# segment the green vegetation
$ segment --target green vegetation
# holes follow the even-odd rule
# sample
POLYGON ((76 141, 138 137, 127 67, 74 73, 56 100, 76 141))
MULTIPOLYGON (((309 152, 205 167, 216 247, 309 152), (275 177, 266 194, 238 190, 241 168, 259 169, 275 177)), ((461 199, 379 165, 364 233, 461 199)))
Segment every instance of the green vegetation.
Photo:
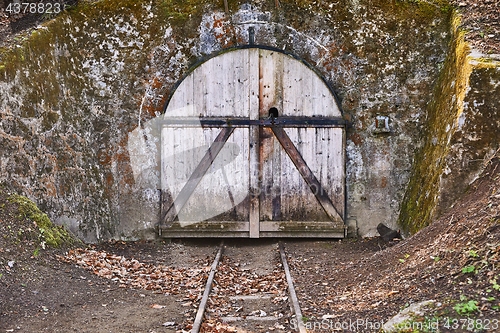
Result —
POLYGON ((399 262, 404 263, 410 256, 409 254, 405 254, 404 257, 404 259, 402 258, 399 259, 399 262))
POLYGON ((491 285, 492 283, 492 288, 497 291, 500 291, 500 286, 497 282, 497 279, 496 278, 492 280, 490 280, 491 285))
POLYGON ((466 296, 461 295, 460 298, 461 302, 456 304, 453 308, 459 315, 470 315, 475 312, 479 310, 478 306, 478 302, 474 300, 467 300, 466 296))
MULTIPOLYGON (((12 194, 6 199, 10 202, 17 205, 19 214, 18 219, 28 219, 34 222, 39 232, 39 241, 43 249, 45 245, 53 247, 59 247, 63 245, 69 245, 74 243, 75 239, 67 230, 60 226, 55 225, 50 221, 49 217, 38 208, 36 204, 27 198, 16 194, 12 194)), ((19 229, 19 233, 23 234, 23 229, 19 229)))
POLYGON ((462 268, 462 273, 466 274, 469 273, 475 273, 476 271, 476 267, 473 265, 469 265, 462 268))
POLYGON ((478 258, 479 256, 477 252, 478 251, 473 250, 469 250, 468 253, 469 256, 473 258, 478 258))

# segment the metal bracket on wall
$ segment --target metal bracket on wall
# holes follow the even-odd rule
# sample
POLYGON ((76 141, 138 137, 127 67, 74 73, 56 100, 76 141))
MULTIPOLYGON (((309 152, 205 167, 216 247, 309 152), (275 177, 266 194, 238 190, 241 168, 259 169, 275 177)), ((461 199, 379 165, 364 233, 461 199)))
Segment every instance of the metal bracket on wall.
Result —
POLYGON ((248 28, 249 40, 249 45, 254 45, 255 43, 255 31, 254 27, 250 27, 248 28))

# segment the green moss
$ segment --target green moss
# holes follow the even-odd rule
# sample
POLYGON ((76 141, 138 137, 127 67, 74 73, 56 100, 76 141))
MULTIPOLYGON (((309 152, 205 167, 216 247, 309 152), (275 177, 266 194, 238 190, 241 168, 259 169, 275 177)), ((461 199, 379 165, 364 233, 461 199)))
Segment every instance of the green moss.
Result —
MULTIPOLYGON (((357 6, 370 6, 368 13, 375 8, 378 8, 389 16, 395 16, 399 18, 415 19, 424 18, 435 18, 440 12, 445 13, 451 12, 453 8, 448 0, 398 0, 394 1, 380 0, 374 0, 367 3, 360 2, 357 6)), ((326 12, 333 12, 338 13, 347 20, 353 13, 357 11, 351 1, 346 1, 341 4, 331 5, 331 2, 326 1, 304 0, 279 0, 284 7, 290 7, 291 10, 302 9, 320 8, 326 12)), ((270 2, 274 6, 274 2, 270 2)))
POLYGON ((24 219, 26 218, 31 220, 35 223, 39 230, 39 236, 42 243, 52 247, 59 247, 65 245, 70 245, 74 243, 75 239, 64 227, 58 226, 52 223, 47 215, 40 210, 34 202, 23 196, 13 194, 8 197, 8 201, 17 205, 19 213, 19 218, 24 219))
POLYGON ((471 63, 473 64, 474 68, 496 68, 500 67, 500 61, 496 60, 497 59, 482 57, 478 57, 480 58, 475 58, 471 59, 471 63))
POLYGON ((399 223, 403 230, 409 233, 414 233, 431 223, 439 197, 440 182, 449 148, 449 143, 454 129, 463 108, 463 102, 468 84, 468 80, 471 72, 471 67, 467 57, 469 53, 468 45, 464 40, 464 32, 458 29, 460 21, 459 16, 455 15, 453 19, 453 36, 448 56, 427 111, 427 123, 423 146, 416 155, 411 177, 401 208, 399 223))
POLYGON ((434 9, 438 9, 443 12, 448 12, 452 10, 453 8, 449 0, 398 0, 399 3, 403 3, 414 4, 420 6, 420 8, 427 11, 432 11, 434 7, 434 9))

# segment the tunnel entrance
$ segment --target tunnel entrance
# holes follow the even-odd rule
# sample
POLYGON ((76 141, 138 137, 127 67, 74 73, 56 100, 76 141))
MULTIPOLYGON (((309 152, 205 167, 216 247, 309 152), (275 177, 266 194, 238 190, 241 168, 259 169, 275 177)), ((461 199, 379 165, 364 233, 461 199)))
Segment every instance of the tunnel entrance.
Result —
POLYGON ((164 237, 345 237, 345 124, 333 94, 324 80, 302 61, 276 50, 257 48, 245 48, 224 53, 212 58, 193 70, 179 85, 166 107, 161 127, 161 174, 162 208, 159 232, 164 237))

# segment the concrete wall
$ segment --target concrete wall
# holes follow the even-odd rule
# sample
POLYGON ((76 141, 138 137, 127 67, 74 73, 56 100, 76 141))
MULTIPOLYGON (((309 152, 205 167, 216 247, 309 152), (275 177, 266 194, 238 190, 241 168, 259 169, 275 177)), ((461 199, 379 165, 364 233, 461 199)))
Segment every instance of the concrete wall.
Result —
POLYGON ((459 17, 453 17, 452 42, 439 81, 435 88, 426 112, 427 116, 426 125, 423 137, 423 143, 416 153, 408 186, 403 200, 398 224, 408 233, 413 233, 426 226, 452 206, 455 201, 467 191, 468 187, 484 169, 493 156, 498 155, 500 132, 498 93, 499 93, 499 70, 500 64, 498 55, 483 55, 475 50, 471 50, 465 39, 465 33, 459 27, 459 17))
POLYGON ((431 4, 400 1, 370 0, 326 2, 298 2, 282 1, 278 9, 273 2, 243 3, 230 2, 229 13, 212 1, 188 1, 178 5, 160 1, 104 1, 93 4, 83 4, 28 36, 24 42, 0 53, 0 181, 6 186, 27 195, 47 211, 55 222, 66 225, 84 240, 92 242, 110 238, 132 239, 154 237, 159 211, 158 129, 155 124, 176 84, 199 62, 228 48, 249 44, 249 28, 254 27, 256 44, 275 47, 298 56, 313 66, 326 80, 337 95, 345 118, 352 122, 347 141, 347 214, 352 225, 357 224, 361 236, 375 235, 379 221, 395 227, 411 169, 415 151, 422 145, 427 118, 426 110, 446 56, 450 39, 450 11, 431 4), (377 115, 389 118, 389 131, 375 129, 377 115))
POLYGON ((481 174, 493 157, 500 157, 500 106, 498 96, 500 96, 500 57, 494 58, 472 53, 467 60, 471 68, 467 90, 463 98, 463 109, 458 115, 456 123, 456 129, 450 139, 450 148, 445 160, 445 164, 440 183, 441 189, 436 212, 437 215, 441 214, 449 208, 461 195, 467 191, 469 186, 481 174))

